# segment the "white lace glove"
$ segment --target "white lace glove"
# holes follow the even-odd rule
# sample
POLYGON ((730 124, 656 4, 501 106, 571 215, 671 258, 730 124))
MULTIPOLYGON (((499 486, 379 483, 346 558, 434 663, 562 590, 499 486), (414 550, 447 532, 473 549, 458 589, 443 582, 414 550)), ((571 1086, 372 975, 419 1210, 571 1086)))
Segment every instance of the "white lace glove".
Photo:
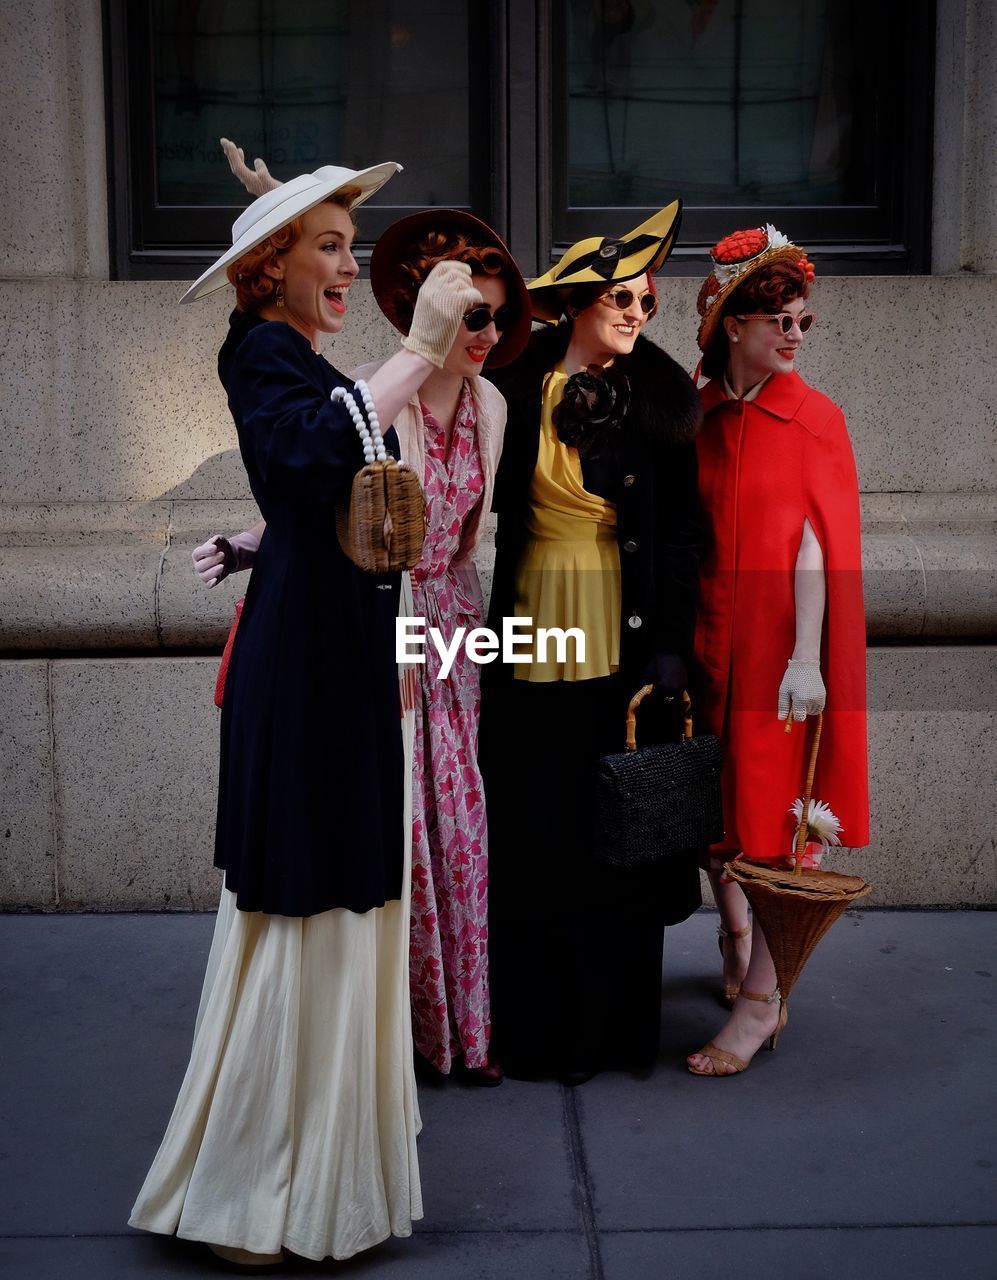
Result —
POLYGON ((244 571, 252 568, 259 541, 251 532, 245 531, 227 538, 222 535, 214 535, 192 551, 192 560, 195 571, 204 586, 211 588, 231 573, 244 571))
POLYGON ((473 284, 471 270, 468 264, 449 260, 437 263, 429 273, 418 292, 410 331, 402 341, 402 346, 441 368, 452 347, 465 314, 482 303, 482 296, 473 284))
POLYGON ((233 174, 252 196, 258 197, 282 185, 281 181, 276 179, 271 175, 265 162, 260 158, 255 158, 253 171, 246 166, 244 151, 233 142, 222 137, 219 141, 233 174))
POLYGON ((826 700, 826 690, 820 671, 820 664, 816 661, 790 659, 778 690, 778 720, 788 720, 791 711, 793 720, 800 722, 823 711, 826 700))

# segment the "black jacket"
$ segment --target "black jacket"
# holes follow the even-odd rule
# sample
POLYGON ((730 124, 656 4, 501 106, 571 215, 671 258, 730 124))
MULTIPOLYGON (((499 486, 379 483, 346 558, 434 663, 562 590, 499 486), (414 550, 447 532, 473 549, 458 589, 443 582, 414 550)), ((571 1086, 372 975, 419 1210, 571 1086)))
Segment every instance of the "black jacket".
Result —
MULTIPOLYGON (((291 326, 236 313, 218 361, 252 490, 267 524, 250 579, 228 671, 221 722, 221 760, 215 859, 241 909, 302 917, 340 906, 361 913, 401 897, 404 843, 402 742, 393 636, 400 578, 362 573, 341 551, 334 533, 336 502, 346 497, 364 454, 346 407, 329 401, 333 387, 353 384, 319 356, 291 326)), ((397 436, 389 429, 385 443, 395 453, 397 436)))
MULTIPOLYGON (((673 359, 645 337, 638 337, 632 353, 614 362, 629 378, 631 397, 629 410, 612 442, 581 460, 586 488, 616 502, 622 585, 621 670, 634 687, 661 667, 660 657, 677 654, 688 665, 691 656, 698 577, 697 564, 704 528, 699 506, 694 438, 702 419, 700 398, 691 379, 673 359)), ((497 514, 496 559, 488 625, 500 632, 502 617, 513 614, 516 570, 525 544, 529 487, 538 456, 543 378, 563 357, 571 335, 568 324, 535 332, 518 360, 490 375, 508 402, 508 418, 503 451, 496 479, 493 509, 497 514)), ((496 663, 482 669, 486 681, 510 678, 512 669, 496 663)))

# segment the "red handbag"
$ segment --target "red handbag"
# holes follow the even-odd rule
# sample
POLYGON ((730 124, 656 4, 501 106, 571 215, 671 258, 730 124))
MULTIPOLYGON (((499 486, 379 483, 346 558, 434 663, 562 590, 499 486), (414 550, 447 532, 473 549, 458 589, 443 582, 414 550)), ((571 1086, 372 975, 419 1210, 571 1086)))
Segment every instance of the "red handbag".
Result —
POLYGON ((235 602, 235 617, 231 625, 222 654, 215 687, 214 702, 217 707, 221 708, 223 704, 225 685, 231 653, 242 612, 244 597, 235 602))

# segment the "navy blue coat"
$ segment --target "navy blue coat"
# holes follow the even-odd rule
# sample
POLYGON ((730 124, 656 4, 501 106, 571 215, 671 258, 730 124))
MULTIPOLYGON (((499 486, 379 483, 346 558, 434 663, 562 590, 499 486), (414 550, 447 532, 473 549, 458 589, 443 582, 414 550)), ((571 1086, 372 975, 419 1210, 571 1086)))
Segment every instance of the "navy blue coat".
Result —
MULTIPOLYGON (((346 407, 329 399, 333 387, 352 384, 289 325, 235 312, 219 358, 219 374, 226 389, 252 491, 267 525, 253 568, 228 673, 221 722, 221 752, 215 860, 241 909, 302 917, 340 906, 361 913, 401 896, 403 861, 403 762, 394 634, 399 575, 374 576, 357 569, 340 550, 334 531, 335 505, 346 497, 364 455, 346 407)), ((385 443, 397 456, 397 438, 391 429, 385 443)))

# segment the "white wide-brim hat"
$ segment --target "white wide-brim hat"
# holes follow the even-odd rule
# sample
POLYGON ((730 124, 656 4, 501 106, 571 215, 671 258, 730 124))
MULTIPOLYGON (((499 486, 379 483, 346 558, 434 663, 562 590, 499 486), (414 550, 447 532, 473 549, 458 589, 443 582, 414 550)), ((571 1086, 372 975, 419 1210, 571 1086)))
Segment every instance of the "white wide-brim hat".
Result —
POLYGON ((226 272, 230 264, 298 217, 344 188, 354 186, 361 188, 360 193, 350 204, 351 209, 364 202, 379 190, 389 179, 402 170, 402 166, 394 162, 384 162, 358 171, 338 166, 324 166, 313 173, 301 175, 258 197, 240 215, 233 224, 231 247, 187 289, 180 299, 181 303, 194 301, 228 284, 226 272))

